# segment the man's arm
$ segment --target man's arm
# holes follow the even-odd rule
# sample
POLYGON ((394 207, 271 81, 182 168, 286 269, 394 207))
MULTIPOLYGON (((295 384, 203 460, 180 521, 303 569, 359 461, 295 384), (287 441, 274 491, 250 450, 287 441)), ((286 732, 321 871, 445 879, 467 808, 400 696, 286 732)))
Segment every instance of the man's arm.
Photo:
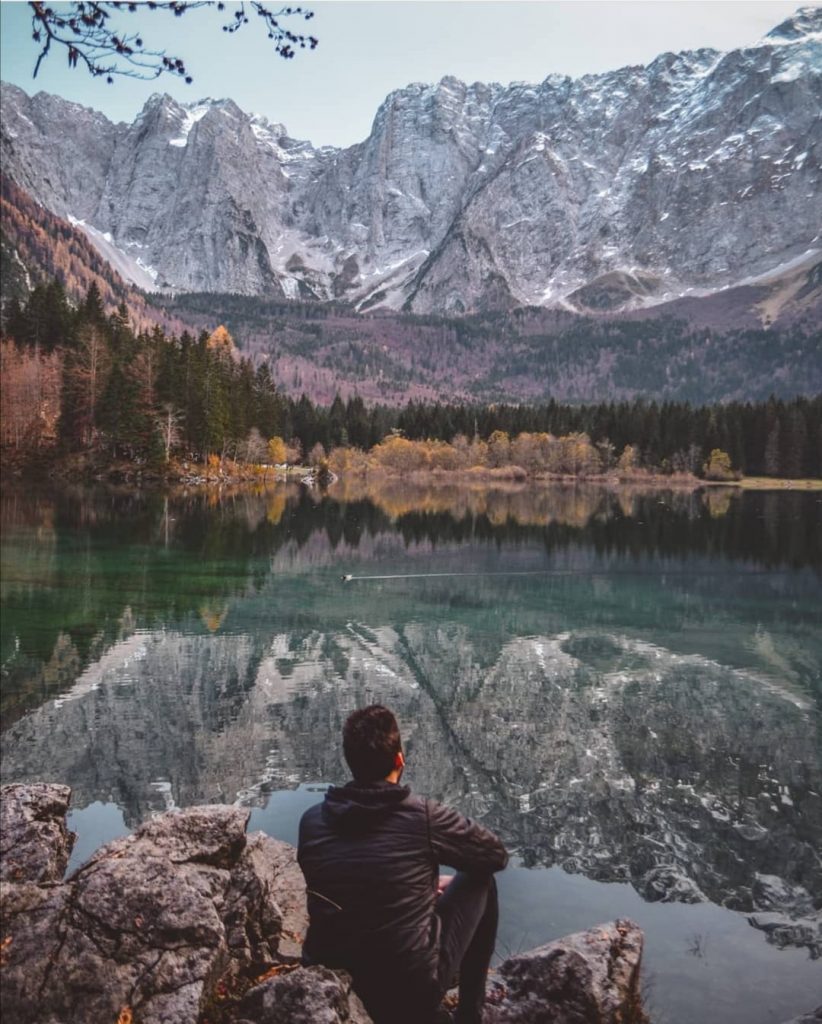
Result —
POLYGON ((428 817, 429 839, 436 861, 461 871, 490 873, 498 871, 507 865, 508 855, 502 842, 494 833, 456 811, 430 799, 426 805, 428 817))

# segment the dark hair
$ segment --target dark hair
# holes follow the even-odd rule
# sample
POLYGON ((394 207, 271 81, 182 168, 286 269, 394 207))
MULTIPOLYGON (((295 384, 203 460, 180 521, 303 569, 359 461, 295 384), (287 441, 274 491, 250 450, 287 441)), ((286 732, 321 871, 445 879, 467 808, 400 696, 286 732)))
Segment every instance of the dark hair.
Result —
POLYGON ((371 782, 385 779, 395 768, 396 755, 402 748, 398 723, 393 713, 382 705, 375 704, 356 710, 348 716, 343 729, 343 747, 345 758, 355 780, 359 782, 371 782))

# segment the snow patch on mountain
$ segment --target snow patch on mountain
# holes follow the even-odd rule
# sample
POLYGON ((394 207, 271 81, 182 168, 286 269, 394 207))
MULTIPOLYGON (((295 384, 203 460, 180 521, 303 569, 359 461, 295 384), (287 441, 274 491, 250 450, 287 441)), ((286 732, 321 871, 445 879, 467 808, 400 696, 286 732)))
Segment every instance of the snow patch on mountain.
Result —
POLYGON ((125 280, 146 291, 155 291, 158 271, 140 257, 133 257, 114 244, 113 238, 109 232, 102 232, 83 220, 68 215, 67 219, 74 226, 80 229, 103 257, 125 280))
POLYGON ((213 100, 205 100, 198 104, 183 108, 183 120, 179 127, 179 135, 169 140, 169 145, 176 147, 185 147, 188 142, 188 138, 195 125, 199 121, 209 112, 213 105, 213 100))

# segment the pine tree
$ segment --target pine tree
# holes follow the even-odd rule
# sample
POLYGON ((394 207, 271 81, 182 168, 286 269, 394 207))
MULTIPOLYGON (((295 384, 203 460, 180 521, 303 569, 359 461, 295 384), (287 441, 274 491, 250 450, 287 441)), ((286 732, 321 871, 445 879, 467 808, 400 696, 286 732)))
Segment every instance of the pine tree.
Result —
POLYGON ((101 325, 105 320, 105 314, 102 300, 99 288, 95 279, 89 287, 85 300, 80 309, 80 317, 83 322, 90 324, 101 325))

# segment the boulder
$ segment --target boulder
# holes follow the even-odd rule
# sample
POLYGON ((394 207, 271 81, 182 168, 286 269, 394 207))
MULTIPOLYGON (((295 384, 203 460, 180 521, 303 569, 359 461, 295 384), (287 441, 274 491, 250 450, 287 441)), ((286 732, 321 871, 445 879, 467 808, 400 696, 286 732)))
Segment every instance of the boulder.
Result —
MULTIPOLYGON (((130 1018, 143 1024, 192 1024, 219 991, 226 990, 244 971, 265 970, 276 957, 284 918, 272 897, 280 869, 288 863, 290 848, 259 834, 246 838, 247 810, 218 806, 175 811, 149 820, 132 835, 106 845, 64 883, 3 882, 0 892, 3 918, 2 1011, 6 1019, 25 1022, 73 1021, 81 1024, 130 1018)), ((38 787, 8 787, 4 792, 4 820, 13 824, 3 841, 22 876, 43 877, 43 864, 65 865, 65 837, 51 819, 44 838, 41 806, 55 807, 38 787), (50 838, 54 848, 51 859, 42 852, 50 838)), ((70 791, 61 786, 63 814, 70 791)))
POLYGON ((347 974, 318 966, 304 967, 270 978, 248 991, 239 1008, 240 1024, 352 1024, 371 1024, 371 1020, 351 988, 351 979, 347 974))
POLYGON ((642 931, 632 921, 622 920, 596 927, 553 942, 526 953, 507 959, 499 968, 501 983, 497 982, 497 1005, 486 1007, 484 1024, 588 1024, 644 1024, 647 1020, 641 1006, 639 980, 643 941, 642 931))

